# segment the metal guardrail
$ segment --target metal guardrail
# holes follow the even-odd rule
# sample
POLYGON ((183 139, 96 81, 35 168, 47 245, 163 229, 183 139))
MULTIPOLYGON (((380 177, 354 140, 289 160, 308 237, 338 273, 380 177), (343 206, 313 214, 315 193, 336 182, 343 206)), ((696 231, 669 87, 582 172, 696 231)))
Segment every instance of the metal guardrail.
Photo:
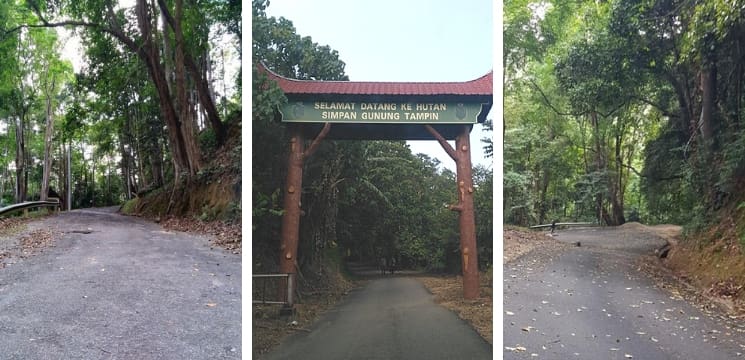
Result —
POLYGON ((6 207, 0 208, 0 216, 4 215, 11 212, 32 208, 39 207, 44 207, 49 206, 56 207, 61 205, 59 199, 54 198, 54 200, 42 201, 32 201, 15 204, 6 207))
POLYGON ((292 307, 293 305, 293 298, 295 287, 295 274, 253 274, 253 281, 254 279, 253 289, 254 293, 252 297, 255 304, 280 304, 292 307), (271 279, 282 279, 283 277, 285 281, 280 281, 267 289, 267 286, 271 279), (262 282, 262 286, 258 286, 256 279, 264 279, 262 282), (277 294, 286 294, 286 299, 277 299, 280 295, 277 294), (272 294, 268 299, 275 299, 276 300, 267 300, 267 291, 272 294), (280 292, 280 287, 284 288, 285 283, 287 288, 280 292), (262 290, 257 294, 255 293, 258 289, 262 290))
POLYGON ((531 230, 532 229, 548 227, 571 226, 595 226, 599 225, 597 223, 589 222, 576 222, 574 223, 566 222, 564 223, 546 224, 530 226, 531 230))

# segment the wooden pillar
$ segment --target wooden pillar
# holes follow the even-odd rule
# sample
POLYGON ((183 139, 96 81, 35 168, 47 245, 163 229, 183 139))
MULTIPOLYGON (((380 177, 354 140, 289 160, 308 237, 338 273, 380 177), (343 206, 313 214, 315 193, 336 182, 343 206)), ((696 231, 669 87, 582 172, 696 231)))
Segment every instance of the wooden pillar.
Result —
POLYGON ((458 186, 460 214, 459 218, 460 232, 460 246, 462 258, 463 284, 464 299, 474 299, 479 297, 479 279, 474 208, 473 199, 472 165, 471 163, 470 140, 470 126, 464 125, 463 130, 456 138, 456 151, 457 155, 456 166, 456 177, 458 186))
MULTIPOLYGON (((283 205, 284 212, 282 218, 281 227, 279 273, 292 274, 293 280, 296 273, 297 256, 301 210, 302 181, 304 160, 312 155, 317 149, 320 143, 330 131, 330 123, 326 123, 321 131, 309 147, 305 150, 304 139, 300 125, 290 127, 290 147, 283 205)), ((285 280, 280 283, 279 296, 280 300, 287 301, 288 282, 285 280)))
POLYGON ((281 224, 280 253, 280 273, 296 274, 296 270, 295 266, 298 246, 301 205, 302 179, 304 155, 304 140, 299 128, 295 127, 291 130, 290 148, 284 198, 284 211, 281 224))
POLYGON ((456 178, 459 204, 449 206, 450 210, 459 211, 460 247, 462 257, 463 289, 465 299, 476 299, 479 295, 479 280, 475 224, 475 216, 473 202, 473 194, 472 171, 470 147, 470 125, 463 125, 462 130, 456 138, 456 149, 452 148, 445 138, 435 129, 429 125, 425 125, 426 130, 435 137, 447 153, 456 163, 456 178))

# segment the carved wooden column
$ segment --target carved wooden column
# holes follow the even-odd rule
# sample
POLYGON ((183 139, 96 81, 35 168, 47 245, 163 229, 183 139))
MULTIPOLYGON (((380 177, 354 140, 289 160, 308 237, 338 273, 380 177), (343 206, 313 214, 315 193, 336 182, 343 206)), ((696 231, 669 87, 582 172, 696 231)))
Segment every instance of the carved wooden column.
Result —
POLYGON ((281 224, 280 253, 279 269, 280 273, 291 274, 296 273, 295 265, 299 236, 299 229, 301 208, 302 180, 304 156, 304 139, 300 131, 299 127, 293 127, 290 139, 290 150, 288 160, 288 168, 285 187, 283 207, 284 211, 281 224))
MULTIPOLYGON (((306 150, 300 125, 290 127, 290 150, 288 160, 288 168, 286 180, 283 207, 284 211, 281 224, 279 273, 296 275, 297 253, 299 238, 299 230, 301 211, 302 181, 304 160, 312 155, 330 130, 330 123, 326 123, 311 145, 306 150)), ((287 300, 287 281, 280 282, 279 296, 281 300, 287 300)))
POLYGON ((464 124, 461 132, 456 138, 456 149, 452 148, 445 138, 429 125, 425 125, 426 129, 436 138, 443 148, 456 163, 456 178, 459 203, 449 207, 452 211, 459 211, 460 247, 462 257, 463 289, 465 299, 474 299, 479 297, 479 284, 478 259, 476 243, 475 216, 473 202, 473 194, 472 171, 470 147, 470 126, 464 124))
POLYGON ((458 158, 456 162, 456 177, 458 186, 460 213, 459 219, 460 231, 460 242, 462 258, 464 299, 476 299, 479 295, 479 280, 474 207, 473 200, 473 195, 472 168, 470 146, 470 132, 469 126, 463 125, 463 131, 456 138, 456 152, 458 158))

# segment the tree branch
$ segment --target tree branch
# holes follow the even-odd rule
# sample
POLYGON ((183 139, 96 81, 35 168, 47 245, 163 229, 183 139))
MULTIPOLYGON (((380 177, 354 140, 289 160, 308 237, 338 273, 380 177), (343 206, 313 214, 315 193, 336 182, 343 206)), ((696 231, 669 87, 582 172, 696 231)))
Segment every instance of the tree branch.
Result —
POLYGON ((617 161, 618 164, 629 169, 633 172, 638 176, 640 177, 649 178, 656 181, 667 181, 672 180, 683 179, 683 176, 679 175, 661 178, 659 177, 653 177, 646 175, 643 174, 636 169, 632 166, 628 164, 624 164, 623 162, 619 161, 617 161))
POLYGON ((563 112, 558 110, 550 101, 547 96, 542 90, 538 84, 532 79, 529 79, 530 82, 539 93, 540 93, 544 100, 545 104, 551 108, 557 115, 566 116, 581 116, 586 114, 588 112, 571 113, 563 112))
POLYGON ((680 116, 677 114, 672 113, 665 109, 660 105, 655 103, 650 100, 637 96, 636 96, 632 99, 640 101, 655 108, 662 113, 662 115, 672 118, 677 118, 680 116))
POLYGON ((457 154, 455 150, 439 132, 430 125, 424 125, 426 130, 435 137, 435 139, 439 142, 442 147, 453 160, 457 162, 457 154))
POLYGON ((624 102, 623 102, 618 105, 618 106, 611 110, 607 113, 604 113, 597 111, 596 110, 597 114, 598 114, 605 118, 608 117, 620 109, 628 103, 624 102))
POLYGON ((126 36, 120 29, 107 27, 97 23, 93 23, 82 21, 69 20, 58 22, 49 22, 41 13, 38 7, 32 2, 31 5, 41 24, 21 24, 10 29, 4 31, 3 38, 10 34, 25 28, 50 28, 72 26, 81 27, 85 27, 98 30, 109 34, 120 41, 136 53, 139 52, 139 46, 131 39, 126 36))

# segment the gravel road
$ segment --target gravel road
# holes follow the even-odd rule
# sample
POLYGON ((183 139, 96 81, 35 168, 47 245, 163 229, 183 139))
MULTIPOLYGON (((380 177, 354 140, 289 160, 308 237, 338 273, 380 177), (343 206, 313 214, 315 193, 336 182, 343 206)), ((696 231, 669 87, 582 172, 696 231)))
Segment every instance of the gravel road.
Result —
POLYGON ((580 247, 569 247, 561 253, 530 253, 504 266, 504 359, 732 359, 745 358, 745 324, 741 321, 728 321, 709 313, 705 313, 685 301, 681 296, 659 288, 646 274, 637 269, 635 260, 642 254, 648 254, 665 242, 647 234, 611 229, 581 229, 560 231, 555 239, 571 244, 580 242, 580 247))
POLYGON ((206 238, 165 230, 156 224, 138 218, 116 215, 113 208, 66 212, 31 223, 26 233, 39 229, 47 229, 57 234, 54 247, 47 248, 38 254, 18 261, 0 270, 0 359, 239 359, 241 355, 241 257, 219 249, 211 249, 206 238))

